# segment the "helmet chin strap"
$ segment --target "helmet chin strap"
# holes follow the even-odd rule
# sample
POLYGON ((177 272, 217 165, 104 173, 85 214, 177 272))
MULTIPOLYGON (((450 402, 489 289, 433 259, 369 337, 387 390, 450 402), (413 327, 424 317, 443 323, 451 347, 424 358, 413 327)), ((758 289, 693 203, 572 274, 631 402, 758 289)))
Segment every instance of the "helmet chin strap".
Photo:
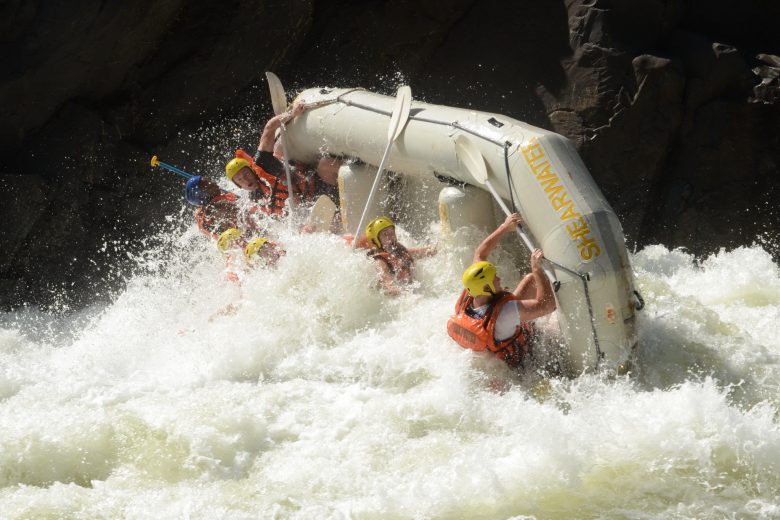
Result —
POLYGON ((484 294, 476 297, 474 298, 485 297, 492 298, 497 294, 491 289, 489 284, 485 284, 483 287, 483 290, 487 291, 488 294, 484 294))

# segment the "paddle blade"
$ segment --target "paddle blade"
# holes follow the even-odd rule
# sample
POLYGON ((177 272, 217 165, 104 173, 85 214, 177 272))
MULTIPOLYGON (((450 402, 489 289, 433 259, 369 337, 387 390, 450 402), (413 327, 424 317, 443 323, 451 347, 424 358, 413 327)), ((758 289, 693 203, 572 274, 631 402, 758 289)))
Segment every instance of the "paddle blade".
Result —
POLYGON ((159 161, 156 155, 151 157, 151 166, 154 167, 159 165, 159 161))
POLYGON ((488 176, 486 167, 483 156, 473 143, 464 135, 461 135, 456 138, 455 144, 456 154, 459 160, 466 170, 476 182, 483 184, 488 180, 488 176))
POLYGON ((322 195, 317 200, 312 208, 309 216, 306 221, 306 225, 316 232, 324 232, 328 231, 332 223, 338 208, 335 204, 328 196, 322 195))
POLYGON ((396 100, 388 130, 388 141, 393 142, 400 134, 403 130, 408 119, 412 98, 410 86, 403 85, 398 90, 396 100))
POLYGON ((287 110, 287 102, 285 92, 280 80, 274 73, 269 71, 266 75, 269 87, 273 110, 275 115, 279 115, 287 110))

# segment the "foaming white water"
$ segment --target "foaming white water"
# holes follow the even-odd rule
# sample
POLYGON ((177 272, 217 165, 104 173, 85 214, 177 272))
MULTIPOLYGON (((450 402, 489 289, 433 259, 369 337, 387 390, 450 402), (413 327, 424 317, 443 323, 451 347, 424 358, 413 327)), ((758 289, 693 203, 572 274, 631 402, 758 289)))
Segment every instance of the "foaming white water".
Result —
MULTIPOLYGON (((30 312, 4 316, 0 337, 0 518, 585 518, 772 518, 780 516, 780 430, 778 426, 780 337, 780 271, 758 246, 719 253, 699 263, 683 252, 652 246, 633 256, 639 284, 648 305, 641 317, 641 345, 633 377, 614 379, 592 374, 571 379, 511 373, 499 362, 461 350, 446 335, 445 324, 457 296, 457 281, 478 235, 468 233, 419 266, 420 287, 399 299, 386 299, 373 288, 375 271, 366 258, 347 249, 338 237, 281 235, 288 252, 276 269, 247 273, 240 288, 224 280, 224 263, 204 240, 189 231, 174 240, 178 253, 136 277, 114 303, 92 318, 80 318, 75 335, 50 335, 45 327, 27 328, 30 312)), ((499 255, 503 272, 510 268, 510 254, 499 255)))

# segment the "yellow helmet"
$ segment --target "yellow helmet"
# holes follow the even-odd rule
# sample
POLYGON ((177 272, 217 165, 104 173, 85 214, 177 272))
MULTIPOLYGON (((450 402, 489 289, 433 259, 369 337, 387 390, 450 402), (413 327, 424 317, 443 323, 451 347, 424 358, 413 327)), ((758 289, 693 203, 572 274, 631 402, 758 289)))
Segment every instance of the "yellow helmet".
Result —
POLYGON ((242 158, 234 158, 228 162, 225 168, 228 179, 232 180, 236 173, 238 173, 242 168, 247 167, 251 167, 248 161, 242 158))
POLYGON ((489 295, 496 292, 496 287, 492 284, 497 271, 496 267, 492 263, 485 261, 481 261, 475 263, 467 268, 464 272, 462 278, 463 285, 467 290, 470 296, 475 297, 485 295, 489 295), (485 290, 485 285, 489 286, 492 293, 485 290))
POLYGON ((248 243, 245 249, 244 253, 247 260, 252 260, 258 253, 258 251, 269 241, 265 238, 259 237, 255 238, 248 243))
POLYGON ((236 228, 230 228, 225 231, 219 235, 217 242, 217 246, 220 251, 224 253, 233 246, 234 242, 241 237, 241 232, 236 228))
POLYGON ((395 225, 391 219, 383 216, 373 220, 366 226, 366 236, 376 247, 381 248, 382 246, 378 236, 381 231, 389 227, 394 227, 395 225))

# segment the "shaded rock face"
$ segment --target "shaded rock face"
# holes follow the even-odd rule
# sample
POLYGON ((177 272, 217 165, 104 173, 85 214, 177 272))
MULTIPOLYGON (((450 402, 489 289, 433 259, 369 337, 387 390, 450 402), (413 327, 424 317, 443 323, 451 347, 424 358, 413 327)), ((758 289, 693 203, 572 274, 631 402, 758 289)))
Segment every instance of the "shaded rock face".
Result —
POLYGON ((7 308, 23 303, 49 304, 65 292, 65 303, 84 304, 116 285, 133 263, 128 254, 149 246, 140 240, 167 226, 164 215, 190 217, 180 202, 181 179, 150 172, 148 161, 153 152, 184 168, 215 173, 236 146, 251 146, 270 109, 262 72, 275 69, 290 92, 315 85, 362 86, 391 94, 399 82, 411 84, 416 99, 500 113, 564 134, 577 144, 586 164, 622 220, 630 244, 664 243, 704 254, 719 247, 748 244, 761 237, 776 241, 780 188, 780 3, 763 0, 596 0, 536 1, 462 0, 333 0, 235 0, 221 3, 173 0, 43 2, 12 0, 0 6, 0 100, 0 219, 0 306, 7 308), (197 129, 215 127, 230 145, 207 149, 197 129))

